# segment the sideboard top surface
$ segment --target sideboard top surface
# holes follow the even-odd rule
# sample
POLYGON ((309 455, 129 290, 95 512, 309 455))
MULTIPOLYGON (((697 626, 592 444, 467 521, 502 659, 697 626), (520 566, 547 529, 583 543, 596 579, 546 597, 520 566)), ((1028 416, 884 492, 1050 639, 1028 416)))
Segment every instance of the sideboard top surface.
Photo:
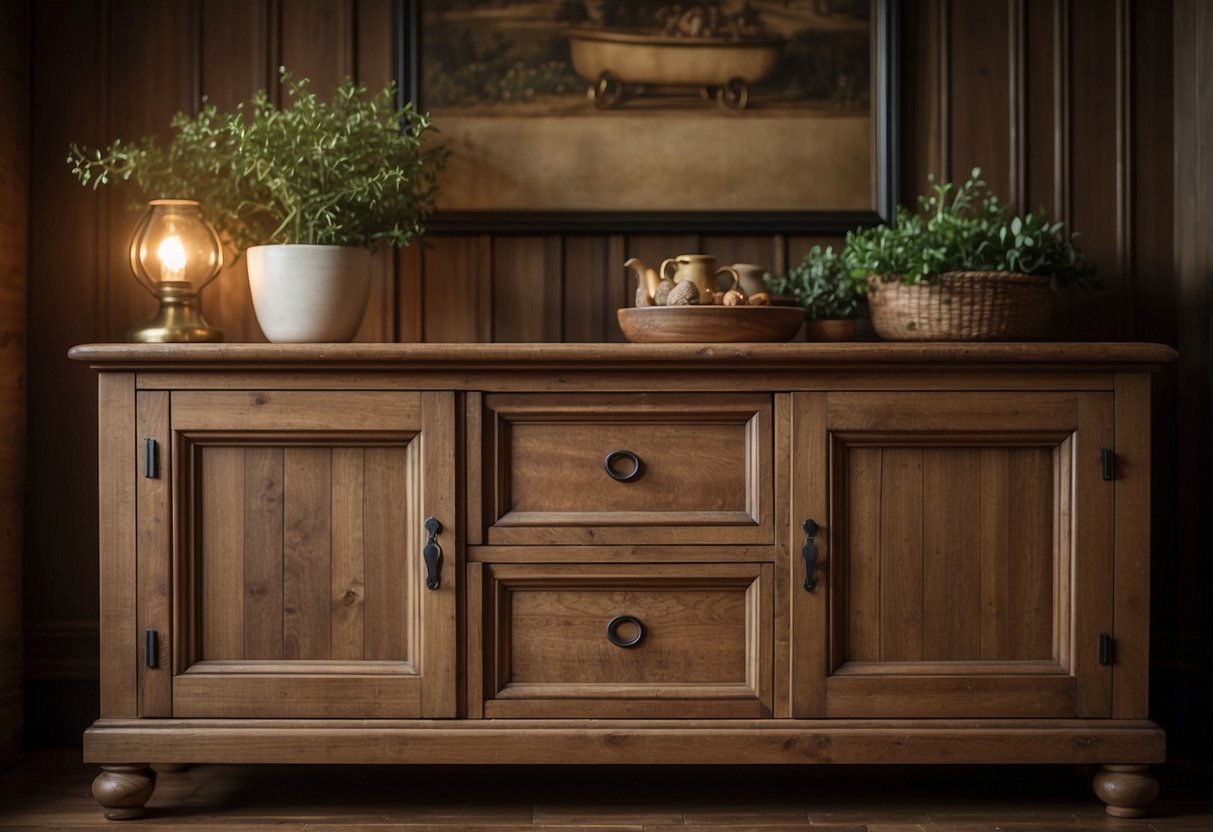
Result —
POLYGON ((587 344, 581 343, 413 344, 381 343, 333 344, 91 344, 72 347, 69 356, 104 370, 144 368, 210 369, 241 368, 407 370, 578 369, 708 368, 810 370, 928 365, 939 368, 983 368, 1033 366, 1037 369, 1119 369, 1150 370, 1176 359, 1176 352, 1167 345, 1132 343, 999 343, 951 342, 947 343, 896 343, 660 344, 587 344))

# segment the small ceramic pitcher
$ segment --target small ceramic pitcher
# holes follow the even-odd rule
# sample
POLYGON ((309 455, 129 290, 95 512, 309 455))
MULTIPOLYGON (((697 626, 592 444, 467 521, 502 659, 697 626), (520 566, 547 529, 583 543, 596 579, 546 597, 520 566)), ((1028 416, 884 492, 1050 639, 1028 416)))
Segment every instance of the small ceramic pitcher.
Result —
POLYGON ((764 275, 769 271, 760 265, 749 263, 734 263, 731 268, 738 274, 738 288, 748 297, 760 293, 770 292, 764 280, 764 275))
POLYGON ((738 284, 738 272, 732 267, 727 266, 715 269, 715 256, 698 254, 684 254, 664 260, 658 273, 663 278, 671 278, 676 284, 688 280, 698 287, 700 295, 699 303, 703 305, 712 303, 715 291, 726 291, 736 288, 738 284), (732 276, 728 286, 722 289, 718 277, 723 273, 732 276))

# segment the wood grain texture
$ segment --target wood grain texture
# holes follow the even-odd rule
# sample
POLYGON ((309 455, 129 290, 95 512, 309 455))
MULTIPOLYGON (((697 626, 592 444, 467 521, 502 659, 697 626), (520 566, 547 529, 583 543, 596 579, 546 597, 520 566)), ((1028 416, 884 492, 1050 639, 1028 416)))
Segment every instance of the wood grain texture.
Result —
MULTIPOLYGON (((1107 393, 1052 394, 1036 392, 1019 395, 1016 416, 1026 434, 1004 419, 1005 410, 976 406, 964 415, 946 417, 953 431, 897 394, 829 394, 825 417, 831 428, 855 425, 865 430, 835 432, 831 458, 836 478, 834 516, 846 524, 845 571, 836 581, 834 662, 826 685, 829 714, 886 716, 903 707, 921 716, 941 715, 942 702, 952 702, 965 713, 979 698, 1000 714, 1068 716, 1099 712, 1108 705, 1108 668, 1093 664, 1100 626, 1110 626, 1111 571, 1103 565, 1111 554, 1105 489, 1097 482, 1099 447, 1106 447, 1112 397, 1107 393), (996 691, 988 675, 1018 666, 1019 678, 1001 677, 996 691), (871 430, 879 421, 896 426, 883 433, 871 430)), ((941 413, 952 413, 956 400, 924 393, 919 405, 938 400, 941 413)))
POLYGON ((136 500, 136 472, 139 461, 136 448, 134 379, 131 373, 103 374, 99 379, 98 406, 101 414, 98 421, 100 518, 99 549, 100 588, 104 600, 100 608, 100 630, 102 634, 100 682, 100 715, 105 716, 133 716, 138 713, 136 669, 130 652, 131 638, 136 637, 137 615, 137 559, 135 518, 129 510, 136 500))
POLYGON ((145 443, 149 438, 156 443, 154 454, 157 469, 155 477, 146 476, 146 459, 139 467, 144 473, 136 480, 137 613, 136 632, 141 651, 137 665, 139 677, 139 714, 145 717, 171 717, 171 679, 174 668, 172 626, 173 570, 172 566, 173 514, 171 500, 172 466, 169 424, 169 394, 165 391, 143 391, 136 395, 136 446, 142 456, 148 452, 145 443), (150 666, 143 634, 149 630, 155 631, 158 647, 155 666, 150 666))
POLYGON ((483 588, 489 597, 504 592, 503 602, 491 606, 499 618, 484 629, 498 634, 499 643, 484 646, 483 654, 506 654, 506 661, 488 666, 491 696, 484 706, 486 715, 498 717, 553 716, 762 715, 770 713, 770 568, 759 565, 636 565, 632 567, 489 564, 483 588), (639 643, 625 649, 609 642, 606 626, 617 615, 630 615, 641 623, 619 624, 618 639, 639 638, 639 643), (501 667, 509 667, 509 676, 500 676, 501 667))
POLYGON ((1099 463, 1101 449, 1115 447, 1113 396, 1109 394, 1082 393, 1078 395, 1081 426, 1076 438, 1073 456, 1074 498, 1073 586, 1071 590, 1082 601, 1076 605, 1073 616, 1074 672, 1079 682, 1078 715, 1086 717, 1108 717, 1112 708, 1112 667, 1098 665, 1100 633, 1112 633, 1114 608, 1113 601, 1113 561, 1115 521, 1114 480, 1103 481, 1099 463))
POLYGON ((388 722, 370 729, 349 723, 316 721, 172 720, 149 722, 100 721, 85 734, 84 761, 91 762, 133 760, 150 747, 167 758, 221 763, 237 758, 247 762, 407 763, 421 756, 432 763, 463 763, 492 759, 499 763, 578 764, 593 763, 684 763, 691 758, 702 764, 772 763, 927 762, 942 759, 955 763, 1099 762, 1111 759, 1143 764, 1161 763, 1164 759, 1163 734, 1152 723, 1127 721, 964 720, 963 724, 880 720, 720 720, 618 721, 592 727, 557 720, 388 722))
POLYGON ((283 658, 288 660, 331 659, 330 631, 331 611, 330 583, 332 572, 332 451, 327 448, 291 448, 284 450, 283 469, 283 658))
MULTIPOLYGON (((926 172, 961 174, 971 161, 996 169, 985 150, 1013 154, 1017 128, 1027 170, 1008 179, 1026 178, 1026 209, 1042 204, 1083 232, 1082 243, 1111 286, 1103 300, 1079 296, 1060 304, 1053 333, 1185 340, 1185 397, 1207 398, 1207 307, 1202 300, 1209 271, 1174 268, 1172 216, 1180 222, 1179 237, 1200 244, 1202 216, 1177 189, 1198 190, 1207 179, 1194 168, 1199 153, 1172 153, 1171 138, 1196 149, 1197 84, 1208 73, 1185 71, 1179 42, 1202 31, 1192 4, 1135 0, 1113 4, 1018 0, 981 9, 942 0, 906 0, 901 5, 902 138, 899 157, 903 201, 926 186, 926 172), (1021 38, 996 25, 967 37, 971 21, 987 16, 1014 18, 1021 8, 1021 38), (1024 114, 1022 128, 1011 117, 1017 95, 1024 114), (1170 91, 1173 80, 1181 87, 1173 120, 1170 91), (1175 53, 1180 69, 1156 56, 1175 53), (1023 71, 1022 87, 1015 87, 1015 66, 1023 71), (989 99, 975 99, 988 85, 989 99)), ((80 188, 63 174, 62 149, 70 140, 99 144, 163 129, 173 109, 194 107, 199 90, 230 102, 267 83, 282 61, 331 85, 347 72, 371 81, 391 43, 382 0, 335 3, 168 3, 138 28, 173 51, 166 62, 147 49, 131 60, 123 56, 132 28, 110 23, 110 5, 94 0, 34 8, 33 95, 69 102, 34 114, 32 156, 30 402, 47 417, 30 426, 31 454, 59 449, 89 460, 91 381, 62 362, 63 349, 77 340, 119 338, 125 330, 124 303, 150 312, 121 261, 126 217, 117 201, 80 188), (97 302, 64 305, 56 302, 62 290, 97 302)), ((397 258, 418 266, 401 274, 395 304, 404 340, 492 340, 494 237, 445 238, 434 235, 436 246, 453 249, 432 258, 415 247, 397 258), (469 253, 475 269, 451 266, 469 253)), ((803 236, 610 235, 582 234, 586 248, 600 251, 607 299, 595 289, 583 303, 579 298, 573 238, 564 237, 563 324, 566 338, 581 337, 584 320, 602 321, 608 338, 619 338, 607 316, 625 300, 621 268, 625 253, 656 261, 671 254, 704 249, 749 259, 774 247, 773 260, 794 262, 803 236)), ((71 597, 91 599, 92 523, 64 529, 54 523, 53 508, 64 484, 35 472, 31 473, 27 607, 38 624, 91 615, 88 602, 68 610, 46 564, 64 565, 80 584, 71 597)), ((1176 617, 1168 626, 1188 651, 1202 631, 1190 588, 1204 584, 1192 546, 1174 546, 1184 566, 1158 586, 1176 617)), ((259 339, 240 280, 226 274, 203 298, 212 321, 233 340, 259 339)), ((1184 498, 1167 477, 1165 491, 1154 491, 1162 506, 1183 499, 1187 539, 1202 540, 1204 479, 1185 487, 1184 498)), ((1165 419, 1203 426, 1203 409, 1176 406, 1180 386, 1160 392, 1165 419)), ((82 485, 70 484, 79 505, 91 502, 82 485)), ((1184 428, 1196 448, 1203 429, 1184 428)), ((119 22, 136 10, 128 4, 117 10, 119 22)))
MULTIPOLYGON (((508 395, 486 396, 486 417, 492 421, 491 464, 496 478, 489 504, 493 506, 487 541, 491 544, 606 542, 625 543, 768 543, 772 542, 771 405, 770 396, 734 394, 682 396, 654 393, 621 412, 613 395, 508 395), (640 466, 633 480, 617 481, 605 470, 607 459, 618 450, 636 455, 640 466)), ((612 466, 617 476, 628 476, 635 468, 629 459, 617 459, 612 466)))
POLYGON ((1116 464, 1115 497, 1115 606, 1114 610, 1116 653, 1113 669, 1112 713, 1114 717, 1132 717, 1149 712, 1148 680, 1122 671, 1126 667, 1149 665, 1149 638, 1142 628, 1124 626, 1127 622, 1149 619, 1150 591, 1150 516, 1141 517, 1145 507, 1150 505, 1150 450, 1144 439, 1150 436, 1150 377, 1134 375, 1118 375, 1115 408, 1115 442, 1116 464), (1140 519, 1130 525, 1126 519, 1135 511, 1140 519))
MULTIPOLYGON (((186 660, 186 666, 196 660, 244 659, 244 630, 245 478, 244 451, 237 447, 212 447, 203 449, 199 463, 200 481, 196 503, 188 508, 194 515, 200 542, 197 565, 201 631, 201 652, 186 660)), ((192 576, 184 575, 178 579, 189 583, 192 576)))
MULTIPOLYGON (((226 109, 249 100, 257 90, 275 88, 277 84, 277 67, 281 64, 276 3, 272 0, 210 0, 200 5, 200 35, 201 51, 199 57, 200 90, 217 108, 226 109)), ((221 330, 227 342, 264 342, 265 338, 256 322, 248 283, 246 258, 231 263, 230 252, 228 264, 216 279, 201 295, 203 314, 211 324, 221 330)))
POLYGON ((284 577, 283 539, 284 521, 284 453, 281 447, 250 447, 242 449, 244 460, 243 506, 244 518, 243 533, 243 657, 252 660, 281 659, 284 655, 283 641, 284 577))
MULTIPOLYGON (((368 408, 342 413, 322 407, 300 419, 289 414, 328 396, 299 390, 281 399, 245 392, 174 394, 175 424, 184 458, 197 461, 177 479, 180 498, 188 507, 178 512, 197 527, 198 552, 189 554, 194 536, 181 533, 186 567, 179 576, 181 643, 202 645, 178 661, 170 712, 177 715, 294 716, 354 715, 361 704, 379 716, 420 716, 422 704, 421 655, 427 650, 439 679, 432 695, 442 707, 453 701, 454 677, 442 656, 453 652, 454 622, 436 627, 425 619, 419 594, 423 510, 440 510, 453 523, 453 475, 436 473, 453 467, 453 395, 366 391, 368 408), (422 472, 424 445, 429 446, 434 474, 422 472), (326 696, 342 698, 344 705, 323 704, 326 696), (360 688, 358 680, 372 676, 377 680, 360 688), (427 488, 439 492, 430 507, 427 488), (188 603, 198 597, 196 612, 188 603)), ((453 548, 445 568, 456 569, 453 548)))

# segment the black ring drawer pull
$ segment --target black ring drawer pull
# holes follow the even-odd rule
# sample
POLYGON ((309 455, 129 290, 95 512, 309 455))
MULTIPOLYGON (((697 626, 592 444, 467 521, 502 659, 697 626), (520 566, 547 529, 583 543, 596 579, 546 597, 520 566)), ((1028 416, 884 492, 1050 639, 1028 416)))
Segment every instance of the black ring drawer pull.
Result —
POLYGON ((611 643, 622 648, 631 648, 636 646, 644 636, 644 627, 639 619, 630 615, 618 615, 611 619, 606 628, 606 636, 611 643), (635 625, 636 633, 632 638, 627 640, 620 638, 617 632, 619 626, 626 623, 635 625))
POLYGON ((627 450, 614 450, 604 458, 604 468, 609 476, 620 482, 628 482, 634 480, 640 475, 642 468, 642 463, 637 455, 627 450), (621 473, 615 469, 615 464, 622 459, 628 459, 631 463, 631 469, 626 473, 621 473))

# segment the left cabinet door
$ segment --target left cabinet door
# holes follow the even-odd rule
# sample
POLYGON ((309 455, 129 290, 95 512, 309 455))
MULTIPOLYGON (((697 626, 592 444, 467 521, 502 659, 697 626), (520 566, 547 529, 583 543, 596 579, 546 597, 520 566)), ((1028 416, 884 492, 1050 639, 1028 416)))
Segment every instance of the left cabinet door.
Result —
POLYGON ((362 718, 454 717, 456 708, 455 415, 453 394, 445 392, 250 390, 139 391, 135 410, 140 458, 136 492, 138 585, 139 709, 143 717, 362 718))

